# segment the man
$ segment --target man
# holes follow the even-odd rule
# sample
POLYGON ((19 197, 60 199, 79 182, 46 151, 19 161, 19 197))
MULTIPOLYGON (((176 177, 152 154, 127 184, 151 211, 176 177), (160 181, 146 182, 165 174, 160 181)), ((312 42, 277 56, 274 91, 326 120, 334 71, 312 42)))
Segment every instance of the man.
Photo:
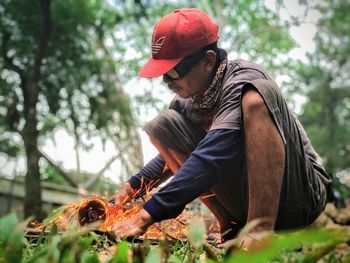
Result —
MULTIPOLYGON (((178 216, 187 204, 198 197, 213 213, 219 222, 224 241, 235 237, 238 231, 247 223, 260 218, 251 233, 304 227, 312 223, 324 208, 330 179, 319 162, 319 158, 310 143, 300 123, 287 107, 279 89, 265 70, 259 65, 243 60, 228 61, 225 50, 217 48, 218 28, 204 12, 193 8, 176 10, 162 18, 155 26, 152 38, 152 57, 140 71, 138 75, 148 78, 162 76, 164 82, 176 95, 170 105, 170 109, 161 113, 144 128, 160 154, 152 160, 138 173, 131 178, 109 201, 119 205, 143 193, 147 184, 158 185, 174 174, 170 182, 148 200, 138 214, 128 220, 114 224, 113 233, 120 237, 141 235, 152 223, 178 216)), ((246 246, 253 241, 246 237, 246 246)))

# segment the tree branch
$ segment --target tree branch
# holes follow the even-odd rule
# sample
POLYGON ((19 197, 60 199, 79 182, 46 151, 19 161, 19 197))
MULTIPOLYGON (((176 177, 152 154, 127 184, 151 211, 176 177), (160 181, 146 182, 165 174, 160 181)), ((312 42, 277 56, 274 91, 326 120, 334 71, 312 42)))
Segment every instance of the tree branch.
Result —
MULTIPOLYGON (((123 155, 129 146, 129 144, 122 147, 117 143, 114 140, 115 145, 118 150, 118 154, 117 154, 111 158, 109 160, 105 165, 97 174, 92 177, 85 183, 84 183, 82 187, 85 189, 89 189, 93 184, 99 180, 99 179, 103 174, 110 166, 116 159, 120 158, 125 169, 127 175, 130 175, 130 170, 129 166, 128 161, 123 155)), ((125 178, 121 178, 122 180, 123 182, 125 178)), ((141 151, 142 151, 142 149, 138 149, 141 151)), ((138 140, 139 140, 138 136, 137 139, 138 140)), ((136 135, 138 135, 137 132, 136 135)))
POLYGON ((61 167, 54 162, 51 158, 46 155, 46 154, 39 150, 39 152, 40 156, 47 160, 50 165, 55 168, 56 171, 72 186, 76 188, 80 187, 79 186, 78 183, 77 183, 72 179, 70 174, 61 167))
POLYGON ((24 74, 23 70, 19 67, 14 64, 13 61, 14 57, 9 57, 7 56, 8 46, 8 42, 10 39, 11 35, 9 32, 5 31, 4 30, 2 37, 2 44, 1 53, 4 60, 4 62, 5 68, 6 68, 15 72, 19 74, 21 78, 24 74))
POLYGON ((92 177, 91 177, 84 183, 82 187, 85 189, 88 189, 94 184, 98 181, 103 174, 110 166, 120 155, 119 153, 111 158, 110 159, 100 171, 92 177))

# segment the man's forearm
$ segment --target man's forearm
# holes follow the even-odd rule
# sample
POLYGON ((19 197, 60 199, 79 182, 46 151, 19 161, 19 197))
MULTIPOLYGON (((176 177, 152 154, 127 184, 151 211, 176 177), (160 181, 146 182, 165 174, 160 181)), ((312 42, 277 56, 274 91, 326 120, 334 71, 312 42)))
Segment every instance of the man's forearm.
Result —
POLYGON ((155 187, 166 180, 172 175, 171 171, 165 170, 165 163, 163 159, 160 155, 158 155, 154 158, 144 167, 136 174, 129 179, 128 182, 131 186, 136 192, 136 197, 142 196, 145 193, 146 187, 147 189, 155 187))

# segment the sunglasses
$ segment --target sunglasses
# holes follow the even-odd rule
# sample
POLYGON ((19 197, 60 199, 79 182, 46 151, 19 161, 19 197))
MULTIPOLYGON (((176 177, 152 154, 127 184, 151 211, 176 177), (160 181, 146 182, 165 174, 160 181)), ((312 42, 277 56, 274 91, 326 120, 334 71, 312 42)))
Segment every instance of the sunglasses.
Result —
POLYGON ((186 76, 192 69, 195 65, 199 63, 201 59, 205 56, 208 49, 202 49, 192 55, 186 57, 181 60, 179 64, 178 64, 172 69, 163 75, 166 77, 172 80, 177 80, 186 76))

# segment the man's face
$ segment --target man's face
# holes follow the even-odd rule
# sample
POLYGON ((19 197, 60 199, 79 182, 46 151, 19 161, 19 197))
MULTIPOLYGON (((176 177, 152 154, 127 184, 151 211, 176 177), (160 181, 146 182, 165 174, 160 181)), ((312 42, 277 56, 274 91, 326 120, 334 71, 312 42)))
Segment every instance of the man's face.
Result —
POLYGON ((195 65, 192 68, 185 76, 177 79, 173 79, 167 75, 168 74, 163 75, 163 80, 166 85, 175 93, 179 96, 183 98, 187 98, 192 97, 196 95, 202 94, 206 91, 210 84, 213 69, 215 65, 216 55, 214 51, 207 51, 206 55, 195 65))

